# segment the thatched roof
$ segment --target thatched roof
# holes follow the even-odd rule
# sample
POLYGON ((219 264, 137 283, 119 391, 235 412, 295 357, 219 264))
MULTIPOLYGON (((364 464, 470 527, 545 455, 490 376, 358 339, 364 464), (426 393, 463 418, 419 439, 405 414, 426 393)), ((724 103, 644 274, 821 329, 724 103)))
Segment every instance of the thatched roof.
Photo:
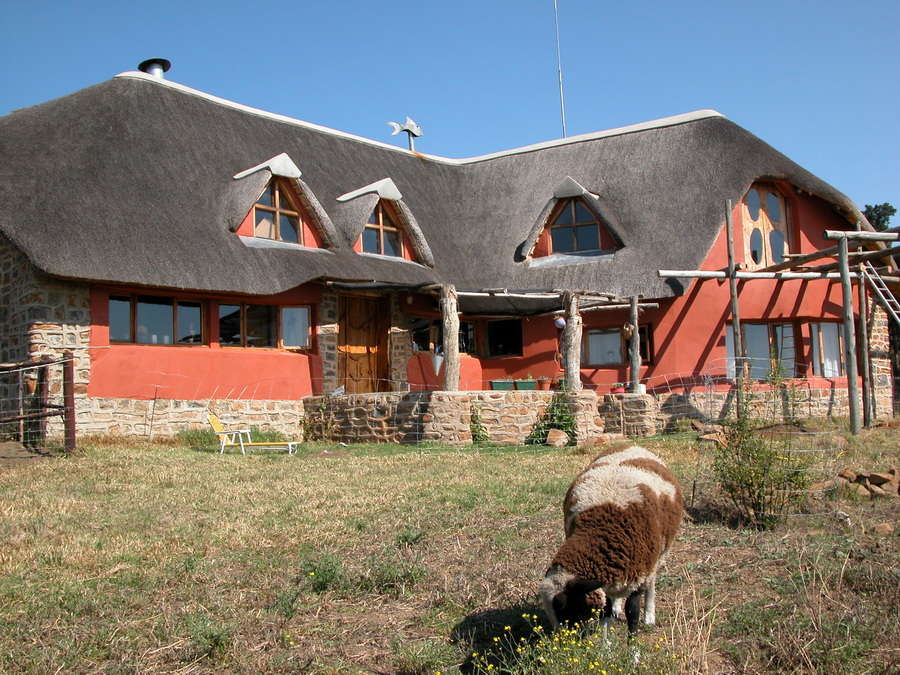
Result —
MULTIPOLYGON (((745 130, 710 110, 617 130, 582 136, 467 160, 427 156, 228 102, 143 73, 125 73, 112 80, 0 118, 0 232, 41 271, 56 277, 167 288, 265 295, 292 289, 308 281, 375 282, 412 287, 433 283, 452 283, 463 289, 582 289, 659 299, 683 292, 682 283, 658 278, 656 270, 699 268, 723 224, 725 199, 737 202, 757 178, 784 179, 833 205, 851 223, 866 222, 856 206, 845 196, 745 130), (575 184, 599 198, 597 208, 609 219, 623 245, 614 257, 559 265, 536 264, 525 256, 557 187, 575 184), (327 251, 291 246, 248 246, 234 232, 275 169, 262 168, 236 179, 240 174, 284 153, 303 174, 293 178, 322 224, 327 251), (368 189, 387 178, 400 194, 399 206, 424 265, 353 253, 351 248, 378 193, 368 189)), ((480 309, 504 309, 495 302, 485 302, 480 309)))

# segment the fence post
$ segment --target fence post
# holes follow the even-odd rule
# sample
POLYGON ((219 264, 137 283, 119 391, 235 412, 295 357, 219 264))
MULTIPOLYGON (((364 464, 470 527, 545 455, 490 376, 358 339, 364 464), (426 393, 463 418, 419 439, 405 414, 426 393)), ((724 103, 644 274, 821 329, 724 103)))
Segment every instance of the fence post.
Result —
POLYGON ((64 360, 62 364, 63 379, 63 403, 64 407, 63 416, 65 432, 65 449, 67 453, 73 453, 76 448, 76 442, 74 380, 74 355, 70 350, 64 353, 64 360))

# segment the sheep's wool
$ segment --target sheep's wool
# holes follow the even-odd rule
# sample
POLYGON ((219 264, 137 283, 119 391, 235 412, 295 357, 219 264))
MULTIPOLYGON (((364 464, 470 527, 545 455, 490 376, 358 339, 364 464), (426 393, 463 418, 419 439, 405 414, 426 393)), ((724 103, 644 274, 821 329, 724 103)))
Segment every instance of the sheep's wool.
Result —
POLYGON ((666 467, 656 455, 640 447, 635 446, 599 457, 573 482, 566 500, 566 532, 570 531, 572 522, 577 515, 587 509, 602 504, 611 504, 623 509, 644 501, 642 487, 658 497, 664 495, 674 502, 678 499, 677 488, 667 477, 654 470, 657 466, 666 467))

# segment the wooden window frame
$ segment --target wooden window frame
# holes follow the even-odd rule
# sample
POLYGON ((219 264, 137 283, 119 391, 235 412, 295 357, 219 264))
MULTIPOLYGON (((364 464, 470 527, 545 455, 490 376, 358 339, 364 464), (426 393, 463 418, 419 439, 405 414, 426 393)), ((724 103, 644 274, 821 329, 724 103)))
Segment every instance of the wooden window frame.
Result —
POLYGON ((600 220, 581 198, 575 197, 568 197, 560 200, 551 213, 547 221, 547 227, 549 238, 548 242, 550 254, 575 255, 590 253, 598 253, 603 250, 602 245, 604 227, 600 220), (578 244, 577 229, 586 225, 595 225, 597 229, 597 248, 580 248, 578 244), (553 231, 568 229, 572 231, 572 239, 576 247, 571 251, 555 251, 553 244, 553 231), (591 221, 578 221, 576 217, 578 211, 577 207, 578 203, 588 213, 593 217, 591 221), (558 220, 566 209, 571 209, 572 223, 556 224, 558 220))
MULTIPOLYGON (((623 327, 587 327, 583 328, 582 345, 582 366, 599 368, 629 366, 629 352, 630 340, 625 335, 623 327), (589 335, 593 332, 617 333, 620 341, 619 355, 622 360, 615 363, 596 363, 592 361, 589 345, 589 335)), ((652 345, 652 332, 650 324, 639 324, 638 328, 640 341, 639 346, 641 357, 641 365, 651 365, 653 352, 652 345)))
POLYGON ((745 250, 745 261, 749 269, 761 269, 777 263, 772 249, 771 236, 774 231, 780 232, 784 240, 784 255, 795 253, 795 247, 790 200, 773 183, 753 183, 742 200, 745 250), (774 195, 778 201, 782 219, 773 222, 769 214, 769 195, 774 195), (761 258, 758 262, 753 260, 752 241, 754 230, 758 230, 761 238, 761 258), (753 219, 750 211, 749 200, 751 191, 755 191, 759 199, 759 213, 757 219, 753 219))
POLYGON ((484 338, 483 345, 485 358, 500 358, 519 357, 524 355, 524 336, 521 332, 525 329, 522 323, 522 319, 518 317, 511 317, 507 319, 498 319, 486 320, 484 324, 484 338), (491 353, 491 345, 490 326, 502 322, 511 322, 518 321, 520 333, 520 346, 519 351, 502 353, 491 353))
MULTIPOLYGON (((793 365, 792 372, 782 373, 785 378, 792 379, 797 377, 800 370, 799 366, 802 362, 799 348, 800 342, 800 323, 788 321, 741 321, 742 340, 746 351, 748 344, 747 327, 765 327, 767 334, 768 362, 766 373, 759 377, 754 374, 754 369, 758 368, 752 363, 744 363, 745 374, 748 378, 758 381, 765 381, 776 368, 787 360, 782 358, 782 354, 777 342, 777 329, 781 327, 790 326, 792 332, 793 348, 793 354, 791 358, 793 365)), ((726 357, 729 361, 729 372, 735 370, 736 354, 733 353, 733 333, 732 324, 728 323, 726 327, 726 347, 731 353, 726 352, 726 357)))
POLYGON ((811 343, 809 369, 814 377, 833 378, 846 376, 844 352, 844 329, 843 324, 837 321, 820 321, 809 323, 810 329, 810 339, 811 343), (835 326, 837 330, 837 349, 838 357, 837 362, 839 372, 835 375, 824 375, 824 357, 825 353, 821 325, 835 326))
POLYGON ((401 222, 393 207, 382 199, 377 203, 365 225, 361 236, 360 249, 363 253, 393 257, 405 258, 406 248, 404 244, 404 232, 401 222), (385 253, 384 239, 386 231, 396 233, 399 251, 395 254, 385 253), (365 234, 367 230, 377 232, 378 251, 365 251, 365 234), (385 220, 389 221, 389 224, 385 225, 385 220))
POLYGON ((266 187, 263 193, 271 188, 273 195, 273 206, 261 204, 262 194, 254 205, 252 217, 253 233, 255 237, 288 243, 295 243, 299 245, 305 245, 304 229, 309 220, 302 206, 296 203, 295 191, 286 180, 279 178, 274 178, 266 187), (275 237, 265 237, 257 234, 257 211, 262 211, 271 214, 275 233, 275 237), (283 238, 281 231, 281 215, 295 218, 297 223, 297 242, 287 241, 283 238))
MULTIPOLYGON (((176 296, 158 295, 143 293, 112 293, 108 294, 108 304, 115 300, 129 302, 129 340, 114 339, 111 334, 111 326, 108 326, 110 330, 109 344, 124 344, 158 346, 192 347, 208 345, 208 339, 206 327, 207 303, 202 300, 176 296), (145 298, 168 300, 171 304, 171 314, 172 318, 171 331, 172 340, 168 342, 163 341, 151 342, 138 341, 139 330, 137 305, 145 298), (178 333, 178 306, 187 304, 197 305, 200 311, 199 327, 200 331, 200 342, 183 342, 177 341, 178 333)), ((108 319, 108 325, 112 321, 108 319)))
MULTIPOLYGON (((236 303, 222 302, 218 304, 218 308, 232 306, 239 307, 238 331, 240 337, 239 344, 228 344, 221 341, 221 322, 220 326, 220 346, 227 349, 238 348, 258 350, 265 349, 298 352, 310 352, 313 348, 314 326, 312 305, 304 304, 273 305, 258 303, 236 303), (274 313, 275 329, 274 345, 254 346, 248 339, 248 311, 249 307, 268 308, 274 313), (307 341, 305 346, 284 346, 283 329, 283 309, 301 309, 307 309, 307 341)), ((219 323, 222 319, 221 309, 219 309, 219 323)))
MULTIPOLYGON (((442 326, 442 319, 430 317, 417 317, 412 318, 430 322, 428 323, 428 341, 429 345, 427 349, 420 349, 413 340, 413 351, 417 353, 443 353, 442 326)), ((460 320, 460 336, 465 332, 468 336, 465 341, 468 346, 465 350, 460 349, 460 354, 477 355, 476 342, 476 324, 472 321, 460 320)), ((464 341, 460 339, 460 345, 464 341)))

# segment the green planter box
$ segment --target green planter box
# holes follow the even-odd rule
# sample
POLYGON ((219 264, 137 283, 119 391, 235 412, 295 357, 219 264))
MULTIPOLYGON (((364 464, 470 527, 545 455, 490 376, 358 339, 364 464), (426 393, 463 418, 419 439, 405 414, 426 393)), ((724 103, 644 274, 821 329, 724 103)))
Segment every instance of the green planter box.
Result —
POLYGON ((494 380, 490 381, 491 389, 494 390, 512 390, 514 384, 512 380, 494 380))
POLYGON ((522 380, 515 382, 515 388, 518 390, 537 390, 537 380, 522 380))

